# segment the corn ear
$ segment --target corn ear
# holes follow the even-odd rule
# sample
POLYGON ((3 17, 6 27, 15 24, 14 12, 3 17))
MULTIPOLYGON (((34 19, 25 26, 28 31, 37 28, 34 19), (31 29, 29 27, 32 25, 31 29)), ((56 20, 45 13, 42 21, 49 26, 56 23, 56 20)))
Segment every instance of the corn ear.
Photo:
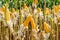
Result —
POLYGON ((7 8, 5 15, 7 23, 9 20, 10 22, 10 13, 8 9, 7 8))
POLYGON ((46 33, 47 33, 51 32, 51 28, 49 28, 49 26, 45 21, 44 24, 44 29, 46 33))

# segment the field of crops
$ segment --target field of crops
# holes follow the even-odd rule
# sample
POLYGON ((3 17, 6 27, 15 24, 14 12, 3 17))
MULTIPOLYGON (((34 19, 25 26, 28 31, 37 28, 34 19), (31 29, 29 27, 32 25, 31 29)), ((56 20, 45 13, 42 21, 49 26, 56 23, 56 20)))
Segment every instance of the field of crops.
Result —
POLYGON ((0 40, 60 40, 60 0, 0 0, 0 40))

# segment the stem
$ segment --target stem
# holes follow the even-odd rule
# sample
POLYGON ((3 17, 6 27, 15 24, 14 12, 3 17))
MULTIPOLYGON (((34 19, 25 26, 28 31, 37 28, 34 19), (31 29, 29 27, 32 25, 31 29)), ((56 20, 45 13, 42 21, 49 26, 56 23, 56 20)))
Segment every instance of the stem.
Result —
POLYGON ((56 24, 57 30, 57 40, 58 40, 59 31, 58 30, 59 26, 58 28, 58 23, 56 24))
POLYGON ((0 22, 0 40, 1 38, 1 20, 0 22))

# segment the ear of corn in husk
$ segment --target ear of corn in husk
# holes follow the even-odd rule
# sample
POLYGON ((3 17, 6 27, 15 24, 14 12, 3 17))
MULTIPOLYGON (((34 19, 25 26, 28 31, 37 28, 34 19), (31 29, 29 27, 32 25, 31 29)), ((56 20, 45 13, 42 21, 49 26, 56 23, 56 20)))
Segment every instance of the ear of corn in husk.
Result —
POLYGON ((13 9, 12 7, 12 13, 16 12, 15 11, 14 7, 13 9))
POLYGON ((1 7, 0 10, 0 20, 3 20, 4 18, 5 7, 1 7))
POLYGON ((38 2, 38 0, 34 0, 34 2, 32 3, 37 4, 38 2))
POLYGON ((27 10, 28 8, 25 2, 24 4, 24 9, 27 10))
POLYGON ((28 16, 24 22, 24 26, 27 27, 31 19, 31 16, 28 16))
POLYGON ((4 17, 4 13, 6 8, 4 7, 6 6, 2 6, 0 9, 0 15, 1 13, 3 18, 4 17))
POLYGON ((32 4, 33 8, 34 8, 38 7, 36 5, 38 2, 38 0, 34 0, 33 2, 33 6, 32 4))
POLYGON ((45 12, 46 15, 51 13, 51 9, 47 8, 46 7, 45 12))
POLYGON ((49 25, 45 22, 44 23, 44 29, 46 33, 52 32, 51 31, 51 29, 49 25))
POLYGON ((3 12, 5 11, 5 6, 2 6, 2 8, 0 8, 0 11, 3 12))
POLYGON ((16 9, 12 8, 12 12, 11 12, 13 20, 14 18, 15 20, 15 14, 14 16, 15 10, 16 9))
POLYGON ((33 19, 31 15, 30 14, 24 22, 24 26, 27 27, 29 23, 30 21, 31 23, 32 29, 35 29, 36 27, 33 19))
POLYGON ((6 11, 5 15, 6 19, 6 22, 10 21, 10 12, 7 8, 6 11))
POLYGON ((54 14, 58 14, 59 10, 60 10, 60 6, 54 6, 53 11, 54 9, 54 14))
POLYGON ((40 13, 41 11, 41 9, 39 8, 37 8, 37 12, 40 13))

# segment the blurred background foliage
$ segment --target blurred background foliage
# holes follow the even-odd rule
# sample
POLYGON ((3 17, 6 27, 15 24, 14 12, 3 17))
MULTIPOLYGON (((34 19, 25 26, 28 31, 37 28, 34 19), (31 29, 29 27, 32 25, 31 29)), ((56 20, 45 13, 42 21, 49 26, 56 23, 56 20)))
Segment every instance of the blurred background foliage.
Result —
MULTIPOLYGON (((4 5, 5 5, 6 1, 9 5, 9 8, 12 8, 13 7, 17 9, 18 8, 20 8, 20 4, 22 8, 25 2, 27 5, 28 6, 32 6, 32 4, 34 0, 0 0, 0 7, 4 5)), ((39 7, 43 8, 44 6, 44 2, 46 2, 46 7, 52 8, 53 5, 59 5, 60 4, 60 0, 38 0, 37 7, 39 7)))

